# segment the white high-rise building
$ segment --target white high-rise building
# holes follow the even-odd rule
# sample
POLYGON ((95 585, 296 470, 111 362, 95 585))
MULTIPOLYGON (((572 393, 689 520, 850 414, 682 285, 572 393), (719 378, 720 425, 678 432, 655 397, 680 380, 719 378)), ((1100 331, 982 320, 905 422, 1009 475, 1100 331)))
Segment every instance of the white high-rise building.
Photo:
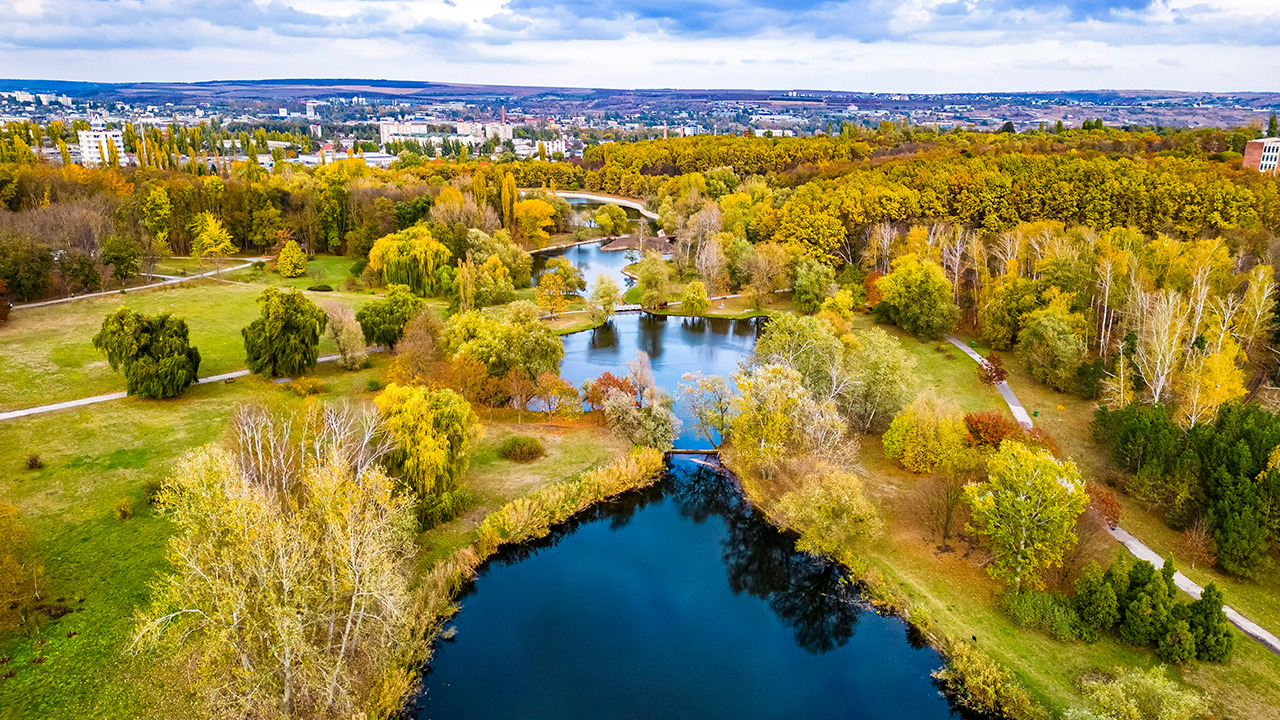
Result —
POLYGON ((122 132, 117 130, 107 130, 105 124, 100 117, 95 117, 91 124, 91 130, 82 130, 78 132, 81 164, 85 166, 94 166, 103 165, 110 157, 110 145, 115 144, 118 158, 121 164, 126 163, 122 132))

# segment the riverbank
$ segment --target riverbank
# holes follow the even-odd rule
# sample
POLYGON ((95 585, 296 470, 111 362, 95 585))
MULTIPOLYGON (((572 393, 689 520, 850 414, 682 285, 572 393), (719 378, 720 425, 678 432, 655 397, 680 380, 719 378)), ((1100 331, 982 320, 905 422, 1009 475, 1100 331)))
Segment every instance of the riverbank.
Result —
MULTIPOLYGON (((961 533, 952 542, 954 549, 944 552, 937 544, 923 511, 929 478, 914 476, 883 456, 878 437, 864 437, 859 457, 866 490, 882 512, 885 530, 876 541, 849 548, 848 555, 835 559, 848 566, 863 586, 865 595, 882 611, 901 616, 949 658, 961 643, 986 655, 1007 672, 1015 688, 1021 688, 1034 705, 1053 716, 1087 704, 1079 689, 1079 679, 1093 673, 1121 667, 1147 668, 1161 664, 1149 650, 1126 647, 1111 637, 1093 644, 1079 641, 1063 642, 1041 632, 1016 625, 998 606, 1000 589, 983 569, 987 556, 981 547, 961 533)), ((1235 631, 1235 654, 1225 663, 1196 663, 1170 672, 1203 689, 1213 701, 1220 717, 1280 718, 1280 659, 1235 631)), ((787 527, 776 507, 786 485, 747 474, 737 478, 748 498, 772 521, 787 527)), ((1106 564, 1120 552, 1113 544, 1088 544, 1085 556, 1106 564)), ((731 452, 721 454, 726 468, 732 473, 737 466, 731 452)), ((1044 717, 1031 708, 1013 717, 1044 717)))

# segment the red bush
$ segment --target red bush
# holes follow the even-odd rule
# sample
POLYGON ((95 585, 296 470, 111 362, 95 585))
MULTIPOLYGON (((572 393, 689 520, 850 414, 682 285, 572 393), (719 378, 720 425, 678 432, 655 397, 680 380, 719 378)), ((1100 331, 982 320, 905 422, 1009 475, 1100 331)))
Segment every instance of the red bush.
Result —
POLYGON ((1001 441, 1007 438, 1021 439, 1024 433, 1020 425, 996 410, 967 414, 964 419, 968 433, 968 444, 973 447, 998 447, 1001 441))
POLYGON ((629 396, 635 397, 639 394, 635 385, 630 379, 617 377, 610 372, 606 371, 596 379, 586 383, 585 392, 585 401, 596 408, 602 408, 610 392, 614 390, 620 391, 629 396))
POLYGON ((884 274, 877 272, 871 272, 864 278, 864 287, 867 307, 873 307, 878 304, 883 300, 883 294, 879 291, 877 283, 884 274))
POLYGON ((1113 528, 1117 527, 1121 516, 1121 506, 1113 489, 1094 483, 1087 483, 1086 490, 1090 500, 1089 506, 1098 512, 1109 525, 1113 528))
POLYGON ((1003 368, 1001 356, 994 350, 985 358, 986 363, 980 363, 978 367, 978 374, 981 381, 987 384, 995 384, 1004 381, 1007 377, 1007 371, 1003 368))

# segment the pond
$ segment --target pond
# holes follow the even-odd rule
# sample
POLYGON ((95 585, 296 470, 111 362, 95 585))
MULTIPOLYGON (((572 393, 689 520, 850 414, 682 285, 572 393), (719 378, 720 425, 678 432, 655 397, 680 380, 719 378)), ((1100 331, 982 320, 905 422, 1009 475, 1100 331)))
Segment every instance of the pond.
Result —
POLYGON ((635 284, 634 279, 623 274, 622 269, 640 259, 638 252, 629 250, 613 251, 602 250, 603 241, 538 252, 533 255, 532 275, 535 286, 548 261, 557 257, 562 257, 567 259, 582 272, 584 281, 591 287, 595 284, 597 277, 602 274, 612 277, 621 289, 625 290, 635 284))
MULTIPOLYGON (((911 638, 906 624, 865 609, 842 569, 795 551, 793 536, 777 531, 747 503, 734 482, 692 459, 676 457, 659 485, 591 510, 538 543, 507 550, 485 565, 462 599, 451 639, 441 641, 412 712, 420 719, 513 718, 536 719, 607 718, 658 720, 665 718, 947 718, 956 715, 930 676, 943 663, 937 652, 911 638)), ((607 370, 621 376, 638 349, 648 352, 657 384, 674 394, 684 373, 732 375, 752 352, 763 320, 622 314, 600 328, 565 336, 561 375, 577 386, 607 370)), ((684 426, 677 448, 709 449, 683 411, 684 426)), ((573 262, 591 263, 602 252, 590 244, 581 259, 570 252, 573 262)))
POLYGON ((954 716, 929 674, 942 663, 937 653, 910 637, 906 625, 864 608, 842 569, 794 551, 794 538, 771 527, 726 479, 687 459, 673 461, 667 478, 657 487, 593 509, 544 541, 503 552, 489 563, 464 597, 452 639, 442 642, 412 714, 434 720, 603 718, 653 720, 668 718, 839 718, 927 720, 954 716))

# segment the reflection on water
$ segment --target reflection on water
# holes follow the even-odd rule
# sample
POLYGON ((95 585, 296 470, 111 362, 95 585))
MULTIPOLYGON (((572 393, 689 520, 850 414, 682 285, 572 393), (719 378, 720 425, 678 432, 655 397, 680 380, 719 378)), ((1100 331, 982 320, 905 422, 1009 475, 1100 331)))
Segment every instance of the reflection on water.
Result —
POLYGON ((413 713, 420 718, 787 718, 948 718, 952 713, 929 676, 941 662, 935 651, 912 649, 902 623, 864 611, 843 570, 795 551, 793 538, 777 531, 750 507, 731 483, 691 461, 681 459, 659 486, 592 509, 543 541, 505 551, 489 563, 462 601, 454 638, 441 644, 413 713))

